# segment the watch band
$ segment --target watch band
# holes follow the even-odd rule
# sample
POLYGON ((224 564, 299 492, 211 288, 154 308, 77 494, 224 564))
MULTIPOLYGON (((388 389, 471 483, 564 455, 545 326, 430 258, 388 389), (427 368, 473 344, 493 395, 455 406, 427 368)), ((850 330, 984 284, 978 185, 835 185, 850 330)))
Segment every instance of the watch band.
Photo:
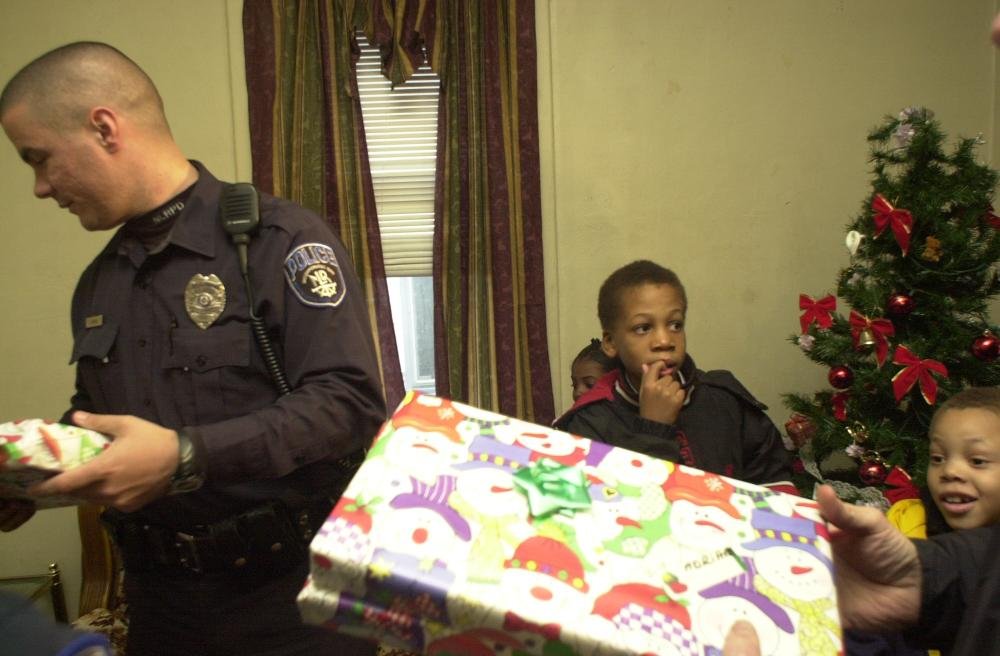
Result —
POLYGON ((178 452, 179 456, 177 468, 171 479, 168 494, 177 494, 191 492, 200 488, 204 482, 204 475, 202 466, 197 457, 197 453, 190 437, 185 430, 177 430, 178 440, 178 452))

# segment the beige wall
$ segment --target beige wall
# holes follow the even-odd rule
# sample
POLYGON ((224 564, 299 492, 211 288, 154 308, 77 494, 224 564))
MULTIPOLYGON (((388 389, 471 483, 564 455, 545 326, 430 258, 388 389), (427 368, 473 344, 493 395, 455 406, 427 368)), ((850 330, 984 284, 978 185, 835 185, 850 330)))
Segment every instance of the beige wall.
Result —
MULTIPOLYGON (((103 40, 118 47, 144 67, 158 85, 175 136, 188 156, 202 161, 222 179, 248 179, 250 175, 239 0, 186 0, 127 2, 116 0, 0 0, 0 85, 6 82, 21 65, 51 48, 76 40, 103 40)), ((0 304, 5 314, 0 326, 0 360, 3 364, 0 421, 28 417, 58 418, 67 407, 73 384, 72 369, 68 364, 71 346, 68 318, 70 298, 78 275, 110 235, 85 233, 74 218, 50 202, 31 197, 32 171, 19 160, 6 138, 0 140, 0 304)), ((75 510, 60 509, 43 511, 17 531, 0 535, 0 577, 42 572, 54 560, 64 569, 71 615, 75 610, 79 592, 79 546, 75 510)))
POLYGON ((650 258, 678 271, 689 295, 688 346, 701 368, 730 368, 769 408, 779 426, 787 416, 779 394, 824 387, 826 372, 809 361, 785 338, 798 330, 798 293, 821 295, 835 290, 835 277, 848 260, 843 226, 857 214, 869 189, 865 136, 882 117, 915 103, 933 108, 948 134, 995 136, 994 57, 988 38, 994 0, 850 0, 807 2, 784 0, 686 2, 659 0, 544 0, 538 3, 540 105, 549 329, 559 408, 569 405, 568 369, 573 356, 598 330, 595 295, 606 274, 632 259, 650 258))
MULTIPOLYGON (((846 259, 842 230, 867 193, 865 133, 881 116, 913 103, 932 107, 950 133, 983 134, 990 141, 996 128, 994 56, 986 39, 994 0, 831 0, 685 1, 679 0, 537 0, 544 215, 550 340, 559 409, 569 404, 568 360, 598 328, 594 312, 597 287, 609 271, 636 257, 652 258, 676 269, 687 285, 691 303, 689 346, 703 368, 729 367, 771 407, 774 420, 782 422, 781 392, 818 389, 826 375, 784 340, 797 328, 797 293, 826 294, 846 259)), ((239 0, 189 0, 125 2, 118 0, 0 0, 0 81, 5 81, 23 62, 58 44, 81 39, 107 40, 135 58, 158 82, 175 135, 189 156, 202 160, 221 178, 249 179, 239 0)), ((0 324, 0 357, 5 375, 0 402, 0 420, 32 416, 59 417, 72 390, 68 304, 77 276, 108 236, 83 233, 73 217, 30 197, 31 172, 0 142, 0 304, 8 319, 0 324)), ((68 595, 75 608, 79 575, 75 513, 60 509, 42 513, 18 531, 0 536, 0 577, 44 570, 48 561, 57 560, 68 570, 68 595)))

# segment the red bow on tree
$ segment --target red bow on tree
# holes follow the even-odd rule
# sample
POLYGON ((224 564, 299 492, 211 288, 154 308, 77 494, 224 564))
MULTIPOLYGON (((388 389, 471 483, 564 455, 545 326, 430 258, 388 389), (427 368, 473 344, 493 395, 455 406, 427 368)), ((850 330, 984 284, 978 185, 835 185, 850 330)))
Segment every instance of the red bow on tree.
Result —
POLYGON ((887 357, 888 349, 888 337, 894 335, 894 326, 889 320, 882 318, 871 320, 852 309, 850 317, 851 332, 855 348, 857 347, 860 333, 866 328, 870 329, 875 339, 875 350, 876 360, 879 366, 883 365, 887 357))
POLYGON ((847 415, 847 411, 846 404, 849 397, 849 391, 835 393, 831 398, 831 403, 833 410, 834 417, 839 421, 846 421, 847 415))
POLYGON ((930 359, 920 359, 904 346, 898 346, 894 355, 894 363, 905 367, 894 375, 892 379, 894 393, 897 403, 919 381, 921 393, 924 399, 929 405, 933 405, 936 400, 938 385, 931 374, 936 373, 947 379, 948 371, 943 363, 930 359))
POLYGON ((800 327, 803 334, 807 332, 809 327, 814 321, 822 328, 831 328, 833 320, 831 313, 836 310, 836 298, 832 295, 828 295, 817 301, 810 296, 804 294, 800 294, 799 307, 804 311, 800 318, 800 327))
POLYGON ((1000 216, 998 216, 994 213, 994 209, 992 205, 988 205, 987 210, 985 216, 987 220, 991 227, 995 229, 1000 230, 1000 216))
POLYGON ((891 228, 901 249, 904 257, 908 251, 913 222, 913 217, 908 210, 894 208, 881 194, 877 194, 872 200, 872 209, 876 212, 873 217, 876 227, 875 236, 878 237, 884 231, 887 226, 891 228))
POLYGON ((892 504, 905 499, 914 499, 919 498, 919 490, 916 486, 907 472, 898 466, 893 466, 883 483, 887 488, 883 493, 887 500, 892 504))

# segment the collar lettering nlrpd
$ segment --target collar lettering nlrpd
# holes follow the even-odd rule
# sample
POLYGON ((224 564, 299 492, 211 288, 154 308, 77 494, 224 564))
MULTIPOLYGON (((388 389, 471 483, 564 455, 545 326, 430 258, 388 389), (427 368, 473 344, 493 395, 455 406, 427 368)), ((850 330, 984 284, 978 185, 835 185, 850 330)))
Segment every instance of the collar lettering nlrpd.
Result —
POLYGON ((185 202, 182 200, 178 200, 168 205, 151 217, 151 220, 154 225, 160 224, 174 217, 182 211, 185 207, 185 202))

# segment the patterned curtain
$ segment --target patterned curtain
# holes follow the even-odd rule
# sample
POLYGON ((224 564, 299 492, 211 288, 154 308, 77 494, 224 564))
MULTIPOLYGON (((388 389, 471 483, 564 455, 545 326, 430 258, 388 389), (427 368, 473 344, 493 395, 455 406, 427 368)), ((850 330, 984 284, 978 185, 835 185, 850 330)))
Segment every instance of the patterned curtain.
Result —
POLYGON ((370 41, 381 46, 384 73, 395 83, 402 83, 425 59, 442 80, 436 181, 434 259, 436 381, 438 394, 543 424, 553 419, 553 400, 547 347, 541 226, 534 0, 372 0, 365 28, 370 41))
POLYGON ((263 190, 298 203, 326 218, 337 229, 363 282, 388 408, 395 408, 403 396, 403 384, 392 321, 360 103, 356 83, 355 67, 358 51, 354 35, 369 14, 364 0, 245 0, 243 18, 254 183, 263 190))

